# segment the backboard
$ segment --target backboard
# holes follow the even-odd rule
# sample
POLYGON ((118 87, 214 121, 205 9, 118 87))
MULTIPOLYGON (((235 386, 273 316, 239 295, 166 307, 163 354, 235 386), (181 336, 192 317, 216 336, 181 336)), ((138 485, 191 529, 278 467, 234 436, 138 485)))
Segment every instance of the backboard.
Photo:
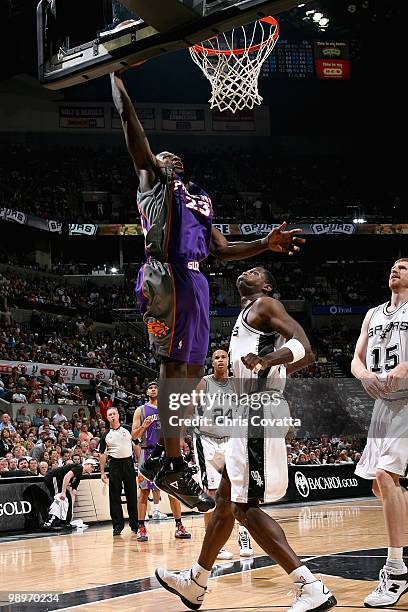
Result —
POLYGON ((92 0, 92 12, 84 13, 84 7, 89 6, 88 1, 80 3, 75 11, 78 0, 40 0, 37 9, 37 26, 39 79, 42 84, 51 89, 60 89, 81 83, 165 53, 189 47, 212 36, 268 15, 274 15, 297 6, 299 0, 164 0, 111 0, 92 0), (127 28, 112 32, 115 25, 127 18, 133 18, 136 22, 127 28), (121 11, 126 12, 126 16, 120 18, 121 11))

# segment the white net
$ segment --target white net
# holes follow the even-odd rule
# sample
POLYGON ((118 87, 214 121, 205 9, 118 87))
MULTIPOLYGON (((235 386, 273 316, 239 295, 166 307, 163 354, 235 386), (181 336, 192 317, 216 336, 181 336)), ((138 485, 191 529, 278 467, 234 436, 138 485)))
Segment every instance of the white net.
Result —
POLYGON ((263 63, 272 52, 278 39, 279 31, 278 22, 272 17, 266 17, 249 26, 242 26, 227 33, 221 34, 190 48, 190 53, 193 60, 202 70, 204 74, 210 82, 212 93, 209 101, 211 108, 217 108, 221 111, 229 110, 234 113, 245 108, 253 108, 255 104, 261 104, 263 99, 258 90, 258 81, 263 63))

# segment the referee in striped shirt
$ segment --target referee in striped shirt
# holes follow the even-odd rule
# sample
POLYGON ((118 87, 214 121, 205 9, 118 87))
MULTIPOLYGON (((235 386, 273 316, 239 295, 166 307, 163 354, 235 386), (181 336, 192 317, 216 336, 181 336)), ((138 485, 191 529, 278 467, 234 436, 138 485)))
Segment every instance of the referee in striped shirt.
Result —
POLYGON ((132 441, 130 431, 120 425, 118 409, 110 407, 107 412, 107 420, 111 428, 101 436, 99 447, 101 478, 103 483, 108 484, 108 479, 104 469, 109 458, 109 490, 110 512, 113 525, 113 536, 120 535, 124 527, 124 521, 121 497, 123 487, 125 494, 129 518, 129 526, 136 534, 138 527, 136 473, 134 467, 132 441))

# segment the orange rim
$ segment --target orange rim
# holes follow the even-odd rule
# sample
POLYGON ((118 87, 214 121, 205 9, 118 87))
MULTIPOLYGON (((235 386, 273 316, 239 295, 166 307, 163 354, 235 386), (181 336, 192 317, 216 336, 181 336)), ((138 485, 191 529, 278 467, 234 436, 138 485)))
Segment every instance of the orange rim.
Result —
MULTIPOLYGON (((212 48, 208 48, 200 44, 196 44, 191 47, 196 51, 200 53, 204 53, 208 55, 241 55, 246 52, 248 53, 257 51, 261 49, 267 45, 271 41, 276 42, 279 35, 279 23, 274 17, 270 16, 266 16, 258 20, 269 24, 275 26, 273 34, 267 39, 259 44, 255 45, 245 48, 222 50, 217 50, 212 48)), ((214 36, 206 40, 212 40, 218 37, 214 36)))

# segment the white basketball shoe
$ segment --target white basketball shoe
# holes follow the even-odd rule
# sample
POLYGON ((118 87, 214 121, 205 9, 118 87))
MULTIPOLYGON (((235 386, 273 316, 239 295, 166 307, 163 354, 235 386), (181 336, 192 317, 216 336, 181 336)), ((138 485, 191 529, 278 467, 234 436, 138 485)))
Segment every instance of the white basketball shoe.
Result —
POLYGON ((408 573, 401 574, 397 574, 395 569, 385 565, 381 570, 379 574, 379 583, 375 590, 365 598, 364 603, 365 607, 384 608, 396 604, 403 595, 408 592, 408 573))
POLYGON ((240 557, 249 557, 253 555, 253 550, 251 546, 250 536, 248 532, 245 528, 241 528, 239 532, 239 536, 238 541, 240 549, 240 557))
POLYGON ((337 601, 329 589, 320 580, 316 580, 310 583, 306 583, 298 582, 294 583, 295 589, 295 595, 296 599, 292 606, 288 610, 288 612, 302 612, 323 611, 328 610, 336 605, 337 601))
POLYGON ((202 604, 208 588, 200 586, 193 578, 191 569, 178 572, 170 572, 163 568, 157 568, 155 572, 156 577, 161 586, 170 592, 179 596, 182 602, 189 608, 193 610, 198 610, 202 604))
POLYGON ((217 556, 217 559, 224 560, 230 560, 232 559, 234 555, 230 552, 223 548, 221 548, 217 556))

